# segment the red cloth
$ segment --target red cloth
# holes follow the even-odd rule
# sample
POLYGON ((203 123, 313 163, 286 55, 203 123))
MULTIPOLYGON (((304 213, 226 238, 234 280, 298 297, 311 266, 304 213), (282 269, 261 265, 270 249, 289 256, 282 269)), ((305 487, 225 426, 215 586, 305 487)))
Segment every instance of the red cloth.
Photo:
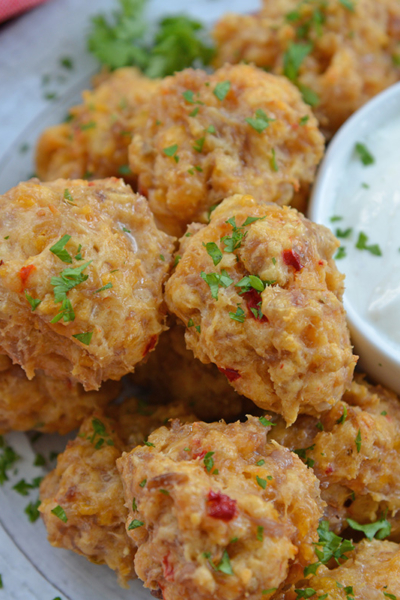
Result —
POLYGON ((42 3, 47 0, 0 0, 0 22, 2 22, 42 3))

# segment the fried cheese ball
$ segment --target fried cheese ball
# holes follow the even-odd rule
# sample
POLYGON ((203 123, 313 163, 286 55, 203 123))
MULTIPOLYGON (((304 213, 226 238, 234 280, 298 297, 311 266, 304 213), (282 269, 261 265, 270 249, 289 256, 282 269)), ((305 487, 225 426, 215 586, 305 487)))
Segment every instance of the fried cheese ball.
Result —
POLYGON ((148 359, 139 365, 132 376, 133 382, 150 392, 149 399, 157 404, 162 399, 170 402, 184 400, 201 420, 212 421, 221 419, 232 421, 248 412, 252 414, 257 414, 257 408, 251 401, 237 393, 229 384, 225 376, 219 372, 214 364, 204 364, 194 357, 193 352, 187 349, 184 338, 185 328, 174 321, 170 325, 170 329, 162 334, 154 352, 150 354, 148 359))
POLYGON ((128 164, 128 149, 131 139, 135 121, 141 118, 142 104, 157 90, 158 82, 147 78, 134 68, 122 68, 111 73, 106 79, 102 78, 94 90, 83 91, 83 103, 70 109, 68 122, 50 127, 44 131, 38 142, 36 152, 36 170, 40 179, 50 181, 60 178, 71 179, 93 178, 98 179, 113 176, 123 176, 127 183, 135 184, 136 179, 130 171, 128 164))
POLYGON ((313 470, 320 481, 322 498, 327 504, 325 515, 334 529, 339 532, 347 527, 346 519, 350 518, 362 524, 375 522, 385 515, 391 524, 391 540, 400 541, 400 402, 395 394, 379 386, 367 384, 359 374, 341 401, 318 419, 303 415, 288 429, 282 420, 270 433, 270 437, 299 454, 313 470))
POLYGON ((321 511, 318 483, 314 475, 290 452, 275 443, 266 444, 267 428, 254 416, 246 422, 227 425, 223 422, 210 424, 199 422, 183 425, 174 420, 170 430, 162 427, 149 436, 150 446, 139 446, 117 461, 123 482, 126 504, 128 508, 127 532, 138 549, 135 558, 135 572, 155 594, 161 590, 164 600, 187 599, 195 600, 216 598, 220 600, 259 599, 263 590, 280 586, 290 571, 303 566, 314 557, 313 544, 321 511))
POLYGON ((303 102, 297 89, 285 79, 274 76, 248 65, 231 66, 227 65, 211 75, 202 70, 188 69, 164 80, 148 104, 148 117, 136 128, 129 151, 130 167, 138 177, 139 191, 147 196, 158 226, 171 235, 182 235, 187 225, 194 221, 207 223, 210 209, 224 198, 235 193, 247 193, 281 204, 288 204, 295 195, 304 196, 314 178, 316 168, 323 154, 323 140, 309 107, 303 102))
POLYGON ((256 201, 252 197, 236 195, 224 201, 212 214, 210 225, 189 227, 190 237, 182 237, 179 253, 182 257, 166 286, 166 300, 169 308, 186 326, 186 344, 203 363, 213 362, 225 375, 235 390, 254 401, 258 406, 282 414, 288 424, 293 423, 299 413, 317 414, 335 405, 351 382, 355 361, 351 347, 342 304, 343 276, 338 272, 332 256, 338 245, 337 239, 324 227, 310 222, 294 209, 256 201))
POLYGON ((105 382, 98 392, 85 392, 80 384, 70 380, 60 380, 49 377, 38 371, 34 379, 30 382, 21 367, 13 364, 7 356, 0 357, 0 436, 12 430, 25 431, 32 429, 47 433, 57 433, 64 435, 76 428, 81 424, 83 420, 97 408, 105 405, 117 397, 120 387, 118 383, 105 382))
POLYGON ((159 334, 165 329, 162 287, 170 266, 174 240, 157 229, 146 200, 133 192, 122 180, 111 178, 97 182, 59 180, 44 184, 34 180, 19 185, 0 197, 0 351, 22 366, 31 380, 37 368, 57 379, 71 378, 83 384, 85 390, 98 389, 102 380, 111 379, 118 380, 127 373, 155 346, 159 334))
POLYGON ((328 138, 360 107, 375 95, 400 79, 399 56, 400 28, 400 6, 397 0, 318 0, 311 2, 300 2, 296 0, 265 0, 259 13, 251 15, 225 14, 212 32, 217 45, 216 67, 229 63, 250 62, 279 75, 285 74, 299 86, 305 100, 312 105, 324 134, 328 138))
POLYGON ((384 600, 388 598, 392 600, 400 597, 400 549, 398 545, 391 542, 374 540, 370 541, 364 540, 355 545, 354 551, 348 554, 348 560, 330 570, 324 566, 320 567, 316 575, 296 586, 296 592, 293 587, 285 593, 276 595, 273 600, 296 600, 300 598, 312 598, 310 599, 326 598, 330 600, 384 600))
POLYGON ((126 588, 127 581, 135 576, 133 565, 135 546, 125 531, 125 523, 128 512, 124 505, 123 490, 116 463, 124 450, 128 451, 138 443, 143 443, 150 432, 172 418, 193 420, 183 403, 150 408, 145 407, 134 398, 116 406, 110 406, 106 411, 98 410, 83 423, 75 440, 69 442, 65 451, 58 456, 56 468, 46 476, 40 487, 41 511, 48 534, 49 541, 54 546, 71 550, 98 564, 105 564, 117 572, 120 584, 126 588), (51 512, 56 506, 61 506, 66 513, 67 521, 63 521, 51 512))

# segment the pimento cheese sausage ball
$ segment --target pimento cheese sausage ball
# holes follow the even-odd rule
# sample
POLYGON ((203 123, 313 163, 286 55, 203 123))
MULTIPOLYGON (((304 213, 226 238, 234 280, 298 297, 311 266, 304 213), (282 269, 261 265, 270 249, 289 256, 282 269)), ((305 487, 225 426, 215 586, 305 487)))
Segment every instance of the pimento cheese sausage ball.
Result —
POLYGON ((400 597, 400 545, 391 542, 374 540, 364 540, 354 546, 354 551, 347 554, 348 560, 339 565, 333 563, 333 568, 329 569, 323 566, 319 568, 316 575, 293 586, 287 591, 274 597, 274 600, 296 600, 300 598, 309 598, 313 599, 324 598, 331 600, 347 600, 351 599, 358 600, 392 600, 400 597))
POLYGON ((0 197, 0 351, 22 366, 30 380, 38 369, 55 378, 71 378, 83 384, 85 390, 98 389, 102 380, 119 379, 134 368, 155 346, 159 335, 165 329, 162 287, 170 268, 173 239, 157 230, 146 200, 133 192, 122 180, 112 178, 96 182, 59 180, 46 184, 33 180, 19 185, 0 197))
POLYGON ((83 420, 97 408, 105 405, 117 397, 120 387, 118 383, 105 382, 98 392, 84 392, 82 385, 68 379, 61 380, 46 376, 43 372, 38 371, 34 379, 30 381, 21 367, 13 364, 7 356, 0 357, 0 436, 12 430, 25 431, 32 429, 48 433, 56 432, 63 435, 80 426, 83 420))
POLYGON ((321 510, 317 480, 289 451, 274 443, 266 444, 267 420, 250 417, 247 422, 228 425, 222 422, 210 424, 200 422, 182 425, 174 420, 170 430, 163 426, 152 434, 146 447, 138 447, 118 461, 128 509, 127 532, 138 548, 135 560, 135 569, 140 579, 155 593, 162 591, 164 600, 183 599, 259 599, 263 591, 280 586, 290 570, 295 571, 314 558, 313 546, 321 510))
POLYGON ((69 442, 65 451, 58 456, 56 468, 44 478, 40 488, 41 505, 40 510, 47 530, 49 542, 54 546, 71 550, 98 564, 105 564, 117 572, 120 584, 126 588, 127 581, 135 576, 133 565, 135 546, 125 531, 125 523, 128 512, 124 505, 123 490, 116 463, 124 450, 128 451, 138 443, 142 443, 151 431, 172 418, 193 420, 182 403, 168 406, 144 407, 134 398, 118 406, 110 407, 105 411, 98 410, 85 420, 75 440, 69 442), (51 512, 58 505, 66 513, 62 520, 51 512))
POLYGON ((293 423, 299 413, 318 414, 334 405, 350 384, 355 363, 349 339, 342 302, 343 276, 338 272, 332 256, 338 245, 337 239, 324 227, 310 222, 294 209, 256 201, 250 196, 236 195, 224 201, 212 214, 209 225, 191 227, 181 241, 180 261, 166 286, 166 300, 169 308, 186 326, 186 344, 203 363, 215 363, 236 390, 266 409, 282 414, 288 424, 293 423))
POLYGON ((400 6, 396 0, 328 0, 312 2, 299 2, 295 0, 264 0, 260 12, 251 15, 225 14, 214 28, 213 35, 217 44, 216 68, 228 63, 250 62, 279 75, 286 74, 300 89, 306 102, 311 104, 326 137, 330 138, 349 116, 375 95, 400 79, 399 57, 400 27, 400 6))
POLYGON ((386 518, 391 524, 390 538, 400 542, 400 402, 395 394, 379 386, 373 386, 365 382, 361 376, 357 376, 349 391, 344 394, 342 401, 318 419, 302 415, 290 428, 285 428, 285 423, 280 421, 270 434, 271 438, 294 451, 311 467, 321 483, 321 495, 326 504, 325 515, 333 529, 339 532, 347 527, 349 518, 361 524, 371 523, 386 518))
POLYGON ((123 176, 126 182, 134 184, 136 179, 130 171, 128 164, 128 148, 131 141, 133 125, 136 119, 140 119, 143 103, 157 90, 158 82, 144 77, 136 68, 123 68, 115 71, 106 78, 102 77, 94 90, 83 91, 83 103, 70 109, 68 121, 45 130, 39 139, 36 150, 36 170, 40 179, 50 181, 60 178, 71 179, 91 178, 98 179, 113 176, 123 176))
POLYGON ((323 140, 309 107, 303 102, 297 89, 289 82, 248 65, 231 66, 227 65, 210 75, 202 70, 188 69, 164 80, 148 104, 148 118, 136 127, 129 152, 131 170, 138 176, 139 191, 147 196, 160 228, 174 235, 182 235, 187 225, 194 221, 207 223, 209 210, 224 198, 235 193, 251 193, 257 198, 264 198, 280 204, 288 204, 295 195, 306 196, 309 184, 313 181, 316 168, 323 154, 323 140))
POLYGON ((221 419, 232 421, 249 412, 251 414, 262 414, 261 410, 256 407, 253 402, 237 393, 214 364, 204 364, 194 357, 193 352, 187 349, 184 338, 185 328, 171 319, 170 329, 161 335, 155 351, 149 355, 148 359, 139 365, 132 376, 133 382, 143 388, 150 400, 155 403, 159 403, 163 399, 170 402, 185 401, 193 410, 199 419, 207 421, 213 421, 221 419))
POLYGON ((152 433, 147 446, 139 446, 118 461, 128 509, 127 532, 138 548, 135 560, 136 574, 153 593, 162 592, 164 600, 185 599, 195 600, 216 598, 220 600, 259 599, 264 590, 279 587, 290 571, 302 567, 314 557, 313 544, 317 539, 316 532, 321 511, 318 485, 315 476, 290 452, 275 443, 266 444, 267 420, 250 417, 247 422, 227 425, 223 422, 210 424, 200 422, 182 425, 173 420, 170 431, 165 426, 152 433))

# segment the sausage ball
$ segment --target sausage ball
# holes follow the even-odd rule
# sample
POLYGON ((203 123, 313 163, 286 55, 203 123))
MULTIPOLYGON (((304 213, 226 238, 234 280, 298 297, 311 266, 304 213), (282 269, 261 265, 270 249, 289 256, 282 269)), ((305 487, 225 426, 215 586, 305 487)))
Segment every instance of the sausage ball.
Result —
POLYGON ((248 422, 227 425, 223 422, 210 424, 200 422, 183 425, 174 420, 170 430, 164 427, 157 430, 149 437, 148 446, 138 446, 129 454, 124 454, 117 464, 123 481, 126 504, 128 509, 127 532, 138 549, 135 558, 135 572, 155 594, 162 592, 164 600, 237 599, 259 600, 263 591, 278 587, 285 579, 290 569, 303 566, 314 557, 313 544, 321 511, 318 483, 314 475, 292 453, 275 443, 266 444, 267 420, 250 417, 248 422))
POLYGON ((314 178, 316 167, 323 155, 323 140, 311 111, 301 99, 299 92, 290 82, 248 65, 231 66, 227 65, 211 75, 202 70, 188 69, 164 80, 148 104, 148 115, 135 130, 129 152, 131 170, 138 176, 139 190, 147 197, 160 228, 174 235, 182 235, 187 225, 194 221, 207 223, 210 209, 224 198, 235 193, 250 193, 258 198, 287 205, 295 195, 304 196, 314 178))
POLYGON ((69 442, 65 451, 58 456, 56 468, 41 482, 40 493, 41 502, 40 509, 48 534, 49 541, 54 546, 71 550, 98 564, 106 564, 117 572, 120 584, 125 587, 129 579, 135 577, 133 565, 135 546, 125 531, 125 523, 128 513, 124 505, 123 490, 116 463, 124 450, 129 450, 146 439, 149 433, 170 418, 193 419, 187 412, 187 408, 182 404, 149 408, 133 399, 118 406, 109 407, 106 412, 98 410, 83 423, 75 440, 69 442), (52 510, 60 505, 65 514, 61 520, 52 510))
POLYGON ((134 184, 136 180, 130 171, 128 164, 128 148, 131 141, 133 125, 136 119, 141 119, 142 104, 157 90, 158 83, 143 76, 136 68, 123 68, 115 71, 106 78, 102 77, 92 91, 87 90, 83 92, 83 103, 70 109, 67 122, 47 128, 38 141, 36 152, 36 171, 41 180, 50 181, 60 178, 70 179, 93 178, 98 179, 113 176, 123 176, 128 183, 134 184))
POLYGON ((363 524, 375 522, 385 516, 391 524, 390 538, 400 542, 400 402, 395 394, 379 386, 374 387, 366 383, 361 376, 357 376, 350 389, 339 403, 319 419, 302 416, 288 429, 281 420, 269 435, 281 444, 293 450, 311 467, 321 483, 322 497, 327 504, 325 515, 336 532, 340 532, 348 526, 348 518, 363 524))
POLYGON ((98 392, 85 392, 80 384, 70 380, 60 380, 49 377, 38 371, 34 379, 29 381, 23 369, 17 365, 13 365, 8 357, 0 357, 0 436, 12 430, 25 431, 32 429, 47 433, 57 433, 64 435, 78 427, 86 417, 92 413, 97 407, 103 406, 117 397, 120 387, 118 383, 105 382, 98 392))
POLYGON ((336 600, 393 600, 400 597, 400 547, 396 544, 391 542, 374 540, 370 541, 364 540, 355 545, 354 550, 348 554, 348 560, 339 565, 335 562, 332 569, 323 566, 319 568, 316 575, 293 586, 287 591, 274 597, 274 600, 295 600, 302 598, 336 600))
POLYGON ((38 368, 52 377, 62 379, 70 378, 83 384, 85 390, 98 389, 102 380, 119 379, 133 368, 155 346, 159 334, 165 329, 162 299, 162 285, 168 274, 174 240, 157 229, 146 200, 132 193, 131 188, 116 178, 94 182, 58 180, 53 183, 40 184, 37 180, 22 183, 0 197, 0 351, 24 368, 30 380, 38 368))
POLYGON ((398 45, 400 41, 400 6, 397 0, 327 0, 315 2, 299 2, 295 0, 264 0, 260 13, 249 15, 225 14, 212 32, 217 45, 216 68, 226 63, 251 62, 276 74, 288 76, 302 91, 304 100, 312 105, 324 133, 328 140, 350 115, 375 95, 400 79, 400 57, 398 45))
POLYGON ((332 257, 339 243, 325 227, 312 223, 293 209, 256 201, 253 197, 237 195, 225 200, 213 213, 209 225, 192 227, 182 239, 179 253, 182 257, 166 286, 166 300, 169 308, 186 326, 186 344, 203 363, 215 363, 238 392, 253 400, 258 406, 282 414, 288 424, 293 423, 299 413, 318 414, 336 403, 350 384, 355 363, 349 339, 342 302, 343 276, 338 272, 332 257))
POLYGON ((150 354, 148 359, 139 365, 132 376, 133 382, 141 387, 147 392, 149 400, 155 403, 162 401, 176 402, 183 399, 201 420, 210 421, 222 419, 232 421, 248 412, 252 414, 263 414, 251 401, 237 393, 229 384, 225 376, 219 372, 214 364, 204 364, 194 357, 192 351, 187 349, 184 338, 185 328, 174 321, 170 325, 170 329, 162 335, 154 352, 150 354))

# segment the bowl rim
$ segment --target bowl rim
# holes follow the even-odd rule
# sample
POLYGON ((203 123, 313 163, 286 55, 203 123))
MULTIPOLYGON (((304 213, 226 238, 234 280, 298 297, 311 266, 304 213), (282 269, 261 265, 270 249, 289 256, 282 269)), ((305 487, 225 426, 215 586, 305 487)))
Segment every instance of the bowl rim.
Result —
MULTIPOLYGON (((308 210, 308 216, 313 221, 327 226, 326 219, 322 218, 323 206, 329 204, 326 200, 328 194, 332 196, 334 189, 333 182, 337 173, 336 163, 349 147, 354 148, 354 144, 360 139, 359 132, 365 129, 367 120, 370 125, 374 121, 369 117, 374 113, 380 113, 381 120, 389 119, 389 115, 384 115, 383 106, 390 105, 395 108, 394 102, 396 99, 400 114, 400 82, 397 82, 370 100, 353 114, 342 126, 334 136, 319 167, 316 179, 311 194, 308 210)), ((343 301, 350 327, 352 327, 389 362, 393 362, 400 367, 400 346, 398 350, 385 340, 384 336, 361 316, 345 295, 343 301)), ((371 127, 370 131, 380 128, 379 123, 375 127, 371 127)))

